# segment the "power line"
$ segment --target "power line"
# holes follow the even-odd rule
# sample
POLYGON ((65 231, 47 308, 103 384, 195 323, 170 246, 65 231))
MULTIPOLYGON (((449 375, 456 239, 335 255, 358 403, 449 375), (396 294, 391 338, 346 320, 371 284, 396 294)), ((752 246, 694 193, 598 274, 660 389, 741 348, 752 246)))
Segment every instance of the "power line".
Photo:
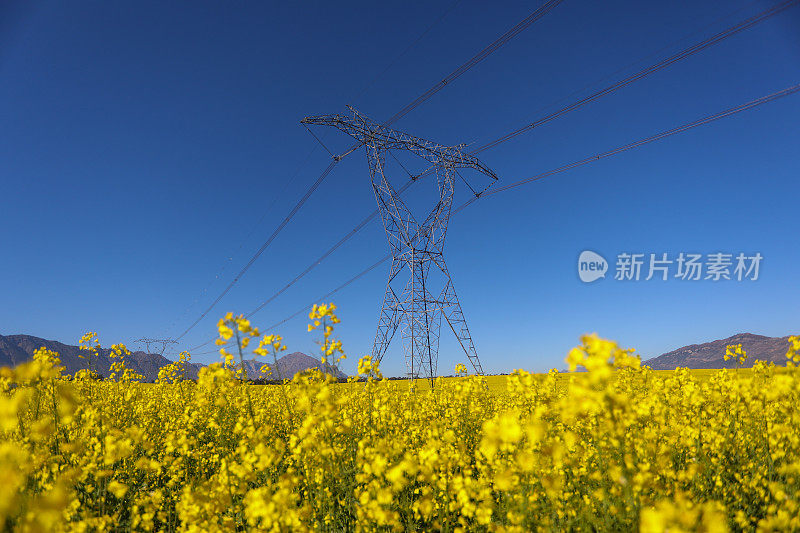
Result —
POLYGON ((800 91, 800 84, 796 84, 785 89, 715 114, 704 117, 693 122, 676 127, 602 153, 579 160, 569 164, 498 188, 486 194, 488 196, 535 181, 542 179, 554 174, 558 173, 624 152, 632 149, 682 132, 758 106, 800 91))
MULTIPOLYGON (((339 291, 345 288, 373 270, 391 258, 391 254, 388 254, 355 276, 351 278, 331 291, 322 296, 316 301, 319 302, 324 300, 332 296, 339 291)), ((288 317, 268 327, 267 330, 271 330, 281 325, 302 313, 306 313, 311 308, 311 304, 300 309, 288 317)))
POLYGON ((455 0, 442 14, 442 15, 429 26, 407 47, 388 64, 381 73, 373 78, 354 100, 357 100, 369 91, 378 79, 382 78, 389 69, 401 58, 406 54, 415 46, 437 25, 462 1, 460 0, 455 0))
MULTIPOLYGON (((785 0, 750 17, 714 35, 676 53, 594 93, 530 123, 476 148, 470 154, 475 155, 543 125, 555 119, 626 86, 679 61, 687 58, 721 41, 770 18, 799 3, 800 0, 785 0)), ((416 177, 417 179, 431 173, 434 167, 429 167, 416 177)))
MULTIPOLYGON (((800 83, 768 95, 705 117, 621 146, 614 149, 587 157, 496 189, 479 197, 472 197, 453 211, 453 216, 483 197, 493 195, 514 188, 581 166, 607 158, 633 149, 686 131, 744 111, 795 93, 800 92, 800 83)), ((326 294, 316 299, 311 304, 266 328, 270 330, 287 322, 307 310, 315 303, 323 301, 340 290, 348 286, 391 258, 391 254, 389 254, 326 294)))
MULTIPOLYGON (((326 299, 343 289, 367 274, 391 258, 391 254, 388 254, 367 268, 326 294, 317 299, 314 303, 317 303, 326 299)), ((313 304, 302 307, 292 314, 280 321, 266 328, 260 328, 264 331, 269 331, 285 323, 303 313, 307 313, 313 304)), ((212 350, 208 351, 196 353, 193 355, 202 355, 215 353, 219 350, 212 350)), ((194 349, 204 346, 213 342, 215 338, 194 348, 189 349, 190 353, 194 349)))
POLYGON ((268 238, 235 277, 217 297, 195 321, 174 340, 179 340, 201 321, 232 288, 255 262, 294 216, 332 170, 338 161, 337 159, 333 159, 318 178, 306 192, 304 195, 268 238))
POLYGON ((563 0, 549 0, 520 22, 451 73, 399 111, 382 125, 386 126, 392 124, 407 114, 447 85, 462 75, 538 20, 548 13, 563 0))
MULTIPOLYGON (((412 49, 459 4, 462 0, 456 0, 432 23, 410 44, 399 54, 376 76, 364 87, 355 99, 359 99, 382 77, 388 72, 395 63, 412 49)), ((277 194, 273 196, 272 202, 259 219, 252 227, 250 231, 231 256, 239 252, 243 247, 245 243, 271 210, 274 205, 298 175, 301 169, 307 162, 316 149, 315 146, 306 156, 292 175, 289 180, 286 180, 281 191, 277 194)), ((207 292, 216 279, 223 275, 228 265, 226 262, 215 277, 201 292, 199 296, 191 303, 183 313, 164 330, 164 334, 176 325, 178 321, 182 320, 207 292)), ((313 135, 332 157, 333 155, 316 135, 313 135)))
MULTIPOLYGON (((274 195, 270 204, 264 211, 259 219, 251 228, 247 235, 241 241, 238 247, 230 254, 229 261, 242 249, 247 241, 252 235, 256 229, 271 211, 275 204, 294 180, 316 150, 315 145, 308 153, 298 166, 289 179, 285 181, 283 187, 278 193, 274 195)), ((212 280, 202 289, 200 293, 195 299, 167 328, 163 330, 164 334, 169 331, 190 312, 206 294, 213 284, 215 280, 219 279, 225 272, 229 265, 227 261, 212 280)))
POLYGON ((727 38, 753 26, 797 4, 800 0, 786 0, 714 35, 634 74, 540 119, 528 124, 479 147, 475 149, 474 153, 478 153, 491 148, 510 139, 535 128, 588 103, 600 98, 670 65, 707 48, 727 38))
POLYGON ((762 0, 754 0, 746 5, 717 18, 698 29, 690 32, 679 38, 659 48, 612 72, 581 87, 546 105, 539 108, 530 114, 530 116, 537 115, 575 96, 582 94, 603 82, 621 73, 629 70, 643 63, 647 60, 660 54, 699 34, 701 34, 707 30, 762 2, 762 0))
MULTIPOLYGON (((459 77, 499 48, 547 13, 563 0, 550 0, 501 36, 492 43, 448 75, 442 81, 435 85, 402 109, 383 124, 388 125, 405 115, 439 91, 446 85, 459 77)), ((329 165, 282 222, 237 275, 195 321, 175 339, 180 340, 201 321, 232 288, 266 249, 327 176, 343 156, 334 156, 329 165)), ((358 147, 357 144, 344 154, 347 155, 358 147)))
MULTIPOLYGON (((494 147, 523 133, 545 124, 565 114, 635 82, 657 71, 688 57, 775 15, 800 2, 800 0, 787 0, 754 15, 720 32, 647 67, 628 77, 537 120, 485 144, 470 152, 473 155, 494 147)), ((379 213, 373 211, 291 281, 260 304, 246 316, 249 317, 258 312, 300 280, 357 233, 379 213)), ((430 168, 413 177, 398 189, 398 193, 404 192, 418 179, 432 172, 430 168)), ((201 347, 212 342, 209 341, 193 348, 201 347)), ((473 192, 479 197, 484 191, 477 193, 473 192)))

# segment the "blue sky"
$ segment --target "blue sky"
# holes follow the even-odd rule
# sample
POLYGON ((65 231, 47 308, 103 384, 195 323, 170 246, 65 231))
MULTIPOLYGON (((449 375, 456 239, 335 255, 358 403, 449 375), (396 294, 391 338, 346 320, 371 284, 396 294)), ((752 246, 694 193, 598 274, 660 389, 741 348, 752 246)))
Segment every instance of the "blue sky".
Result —
MULTIPOLYGON (((447 2, 376 3, 48 2, 5 2, 0 9, 0 169, 4 203, 0 215, 0 334, 26 333, 74 344, 85 330, 97 331, 104 345, 145 336, 175 336, 185 329, 229 282, 327 165, 330 159, 298 121, 307 115, 341 112, 348 103, 382 122, 530 13, 538 2, 447 2), (447 15, 404 54, 397 57, 446 11, 447 15)), ((798 332, 798 201, 800 94, 796 94, 689 132, 483 199, 451 219, 445 256, 486 371, 559 368, 581 334, 594 331, 648 356, 745 331, 777 337, 798 332), (611 276, 588 285, 579 281, 576 265, 579 252, 589 249, 614 262, 617 253, 760 252, 764 257, 758 281, 614 281, 611 276)), ((445 144, 487 142, 770 6, 773 2, 566 2, 395 124, 396 128, 445 144)), ((794 8, 480 156, 507 184, 800 83, 800 6, 794 8)), ((227 311, 248 312, 301 271, 375 207, 363 151, 343 160, 265 253, 205 320, 182 339, 181 347, 194 346, 214 335, 216 319, 227 311)), ((382 229, 377 222, 368 226, 304 279, 252 318, 256 325, 272 325, 354 275, 388 252, 382 229)), ((352 373, 359 356, 370 352, 387 266, 376 269, 335 296, 343 322, 338 330, 350 355, 343 369, 352 373)), ((290 349, 313 354, 316 347, 302 316, 280 327, 290 349)), ((447 373, 463 358, 449 333, 443 330, 439 372, 447 373)), ((397 338, 382 365, 388 374, 401 374, 405 365, 397 338)), ((333 151, 343 151, 351 142, 337 131, 315 131, 333 151)), ((421 183, 410 202, 424 206, 434 192, 421 183)), ((394 168, 391 180, 404 183, 403 171, 394 168)), ((212 354, 194 356, 201 363, 216 360, 212 354)), ((469 198, 461 186, 456 202, 469 198)))

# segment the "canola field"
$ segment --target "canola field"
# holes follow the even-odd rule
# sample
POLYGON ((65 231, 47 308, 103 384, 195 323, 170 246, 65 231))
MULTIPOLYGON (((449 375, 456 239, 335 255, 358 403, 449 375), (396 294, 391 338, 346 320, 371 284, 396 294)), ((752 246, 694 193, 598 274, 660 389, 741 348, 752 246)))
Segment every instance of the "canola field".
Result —
MULTIPOLYGON (((0 522, 3 530, 34 531, 661 531, 800 531, 800 373, 793 365, 800 360, 800 338, 793 338, 786 368, 758 363, 750 371, 654 372, 616 343, 587 335, 566 357, 568 366, 588 371, 574 374, 516 372, 508 377, 468 377, 462 364, 456 369, 458 377, 438 380, 434 385, 383 380, 369 358, 359 360, 359 372, 368 381, 339 384, 314 371, 277 386, 260 386, 243 381, 234 368, 237 358, 264 357, 266 376, 283 347, 280 336, 263 335, 243 318, 229 315, 219 322, 222 362, 202 369, 197 382, 184 379, 185 353, 179 362, 163 369, 157 384, 143 384, 124 366, 125 346, 112 347, 118 361, 113 379, 96 380, 90 367, 99 343, 93 333, 81 339, 88 367, 73 378, 62 376, 57 354, 41 349, 30 363, 0 371, 0 522)), ((343 345, 334 338, 335 306, 312 309, 310 329, 320 335, 321 352, 333 365, 345 355, 343 345)))

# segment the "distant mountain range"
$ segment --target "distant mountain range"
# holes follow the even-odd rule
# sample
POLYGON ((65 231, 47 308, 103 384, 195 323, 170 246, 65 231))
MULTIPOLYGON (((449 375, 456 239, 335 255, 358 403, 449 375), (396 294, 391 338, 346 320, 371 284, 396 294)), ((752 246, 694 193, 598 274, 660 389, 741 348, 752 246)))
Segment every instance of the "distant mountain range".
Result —
POLYGON ((323 365, 320 360, 300 352, 294 352, 278 359, 277 370, 271 368, 272 374, 268 376, 261 374, 260 368, 265 364, 271 367, 273 363, 267 359, 253 360, 245 360, 244 365, 248 379, 257 379, 262 378, 272 380, 292 378, 296 374, 312 368, 318 368, 335 377, 341 379, 346 379, 347 375, 329 365, 323 365))
MULTIPOLYGON (((15 366, 31 359, 35 351, 43 346, 58 353, 67 374, 73 374, 78 370, 87 368, 87 360, 79 357, 80 351, 79 347, 65 344, 28 335, 0 335, 0 366, 15 366)), ((278 375, 284 378, 292 378, 296 373, 316 367, 324 370, 338 378, 346 378, 347 375, 321 363, 318 359, 299 352, 294 352, 278 359, 278 368, 281 373, 275 372, 268 379, 278 379, 278 375)), ((144 376, 147 381, 152 382, 156 380, 160 368, 173 362, 159 354, 149 354, 142 351, 137 351, 126 357, 126 366, 144 376)), ((113 361, 109 356, 110 350, 104 348, 92 362, 93 369, 105 377, 110 375, 110 367, 113 361)), ((249 379, 257 379, 265 377, 260 373, 261 366, 270 362, 263 360, 245 360, 244 365, 249 379)), ((190 379, 196 379, 199 371, 204 365, 197 363, 190 363, 187 374, 190 379)))
MULTIPOLYGON (((738 365, 735 361, 723 361, 727 345, 741 344, 749 356, 744 367, 751 367, 756 359, 782 366, 786 363, 785 355, 789 348, 788 337, 770 337, 746 333, 742 333, 727 338, 706 343, 686 346, 644 361, 643 364, 659 370, 669 370, 681 367, 696 369, 733 368, 738 365)), ((0 366, 14 366, 31 359, 34 351, 43 346, 58 353, 67 374, 73 374, 87 365, 86 359, 79 358, 79 347, 27 335, 0 335, 0 366)), ((278 371, 269 376, 262 375, 260 371, 262 365, 271 363, 265 359, 243 361, 248 379, 268 379, 291 378, 297 373, 313 368, 319 368, 341 379, 347 378, 346 374, 327 365, 322 365, 320 360, 300 352, 294 352, 278 359, 278 371)), ((142 351, 136 351, 126 358, 126 365, 144 376, 147 381, 155 381, 160 368, 173 362, 158 354, 149 354, 142 351)), ((93 362, 93 369, 107 377, 113 360, 109 357, 110 350, 104 348, 93 362)), ((188 369, 188 377, 195 380, 203 364, 191 363, 188 369)))
MULTIPOLYGON (((15 366, 32 358, 34 352, 42 346, 58 353, 67 374, 74 375, 76 371, 87 368, 87 360, 79 357, 80 351, 79 347, 65 344, 28 335, 12 335, 4 336, 0 335, 0 366, 15 366)), ((126 357, 126 366, 143 375, 149 381, 155 381, 160 368, 172 362, 159 354, 148 354, 142 351, 137 351, 126 357)), ((109 356, 110 349, 102 349, 92 363, 93 370, 104 376, 110 375, 110 367, 113 361, 109 356)), ((189 377, 196 378, 198 370, 203 365, 190 365, 189 372, 189 377)))
POLYGON ((789 348, 788 336, 784 337, 770 337, 748 333, 741 333, 730 337, 702 344, 697 344, 686 346, 647 360, 642 363, 658 370, 670 370, 679 367, 685 367, 693 369, 706 369, 733 368, 738 366, 736 361, 730 360, 725 362, 724 357, 727 345, 741 344, 748 355, 744 367, 752 367, 756 360, 775 363, 780 366, 785 366, 787 360, 785 356, 789 348))

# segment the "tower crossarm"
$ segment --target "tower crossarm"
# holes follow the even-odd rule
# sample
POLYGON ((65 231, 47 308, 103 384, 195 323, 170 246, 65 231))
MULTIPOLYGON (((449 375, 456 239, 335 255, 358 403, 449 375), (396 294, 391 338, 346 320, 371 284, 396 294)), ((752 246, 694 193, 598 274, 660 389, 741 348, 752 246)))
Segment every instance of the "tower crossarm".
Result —
POLYGON ((446 146, 402 132, 385 127, 372 121, 351 108, 353 112, 353 117, 340 114, 332 114, 306 117, 300 123, 307 125, 322 125, 334 127, 354 138, 361 144, 373 144, 381 150, 409 150, 434 165, 448 166, 456 168, 471 168, 488 176, 493 180, 498 180, 497 175, 474 156, 464 153, 462 149, 463 145, 455 146, 446 146))

